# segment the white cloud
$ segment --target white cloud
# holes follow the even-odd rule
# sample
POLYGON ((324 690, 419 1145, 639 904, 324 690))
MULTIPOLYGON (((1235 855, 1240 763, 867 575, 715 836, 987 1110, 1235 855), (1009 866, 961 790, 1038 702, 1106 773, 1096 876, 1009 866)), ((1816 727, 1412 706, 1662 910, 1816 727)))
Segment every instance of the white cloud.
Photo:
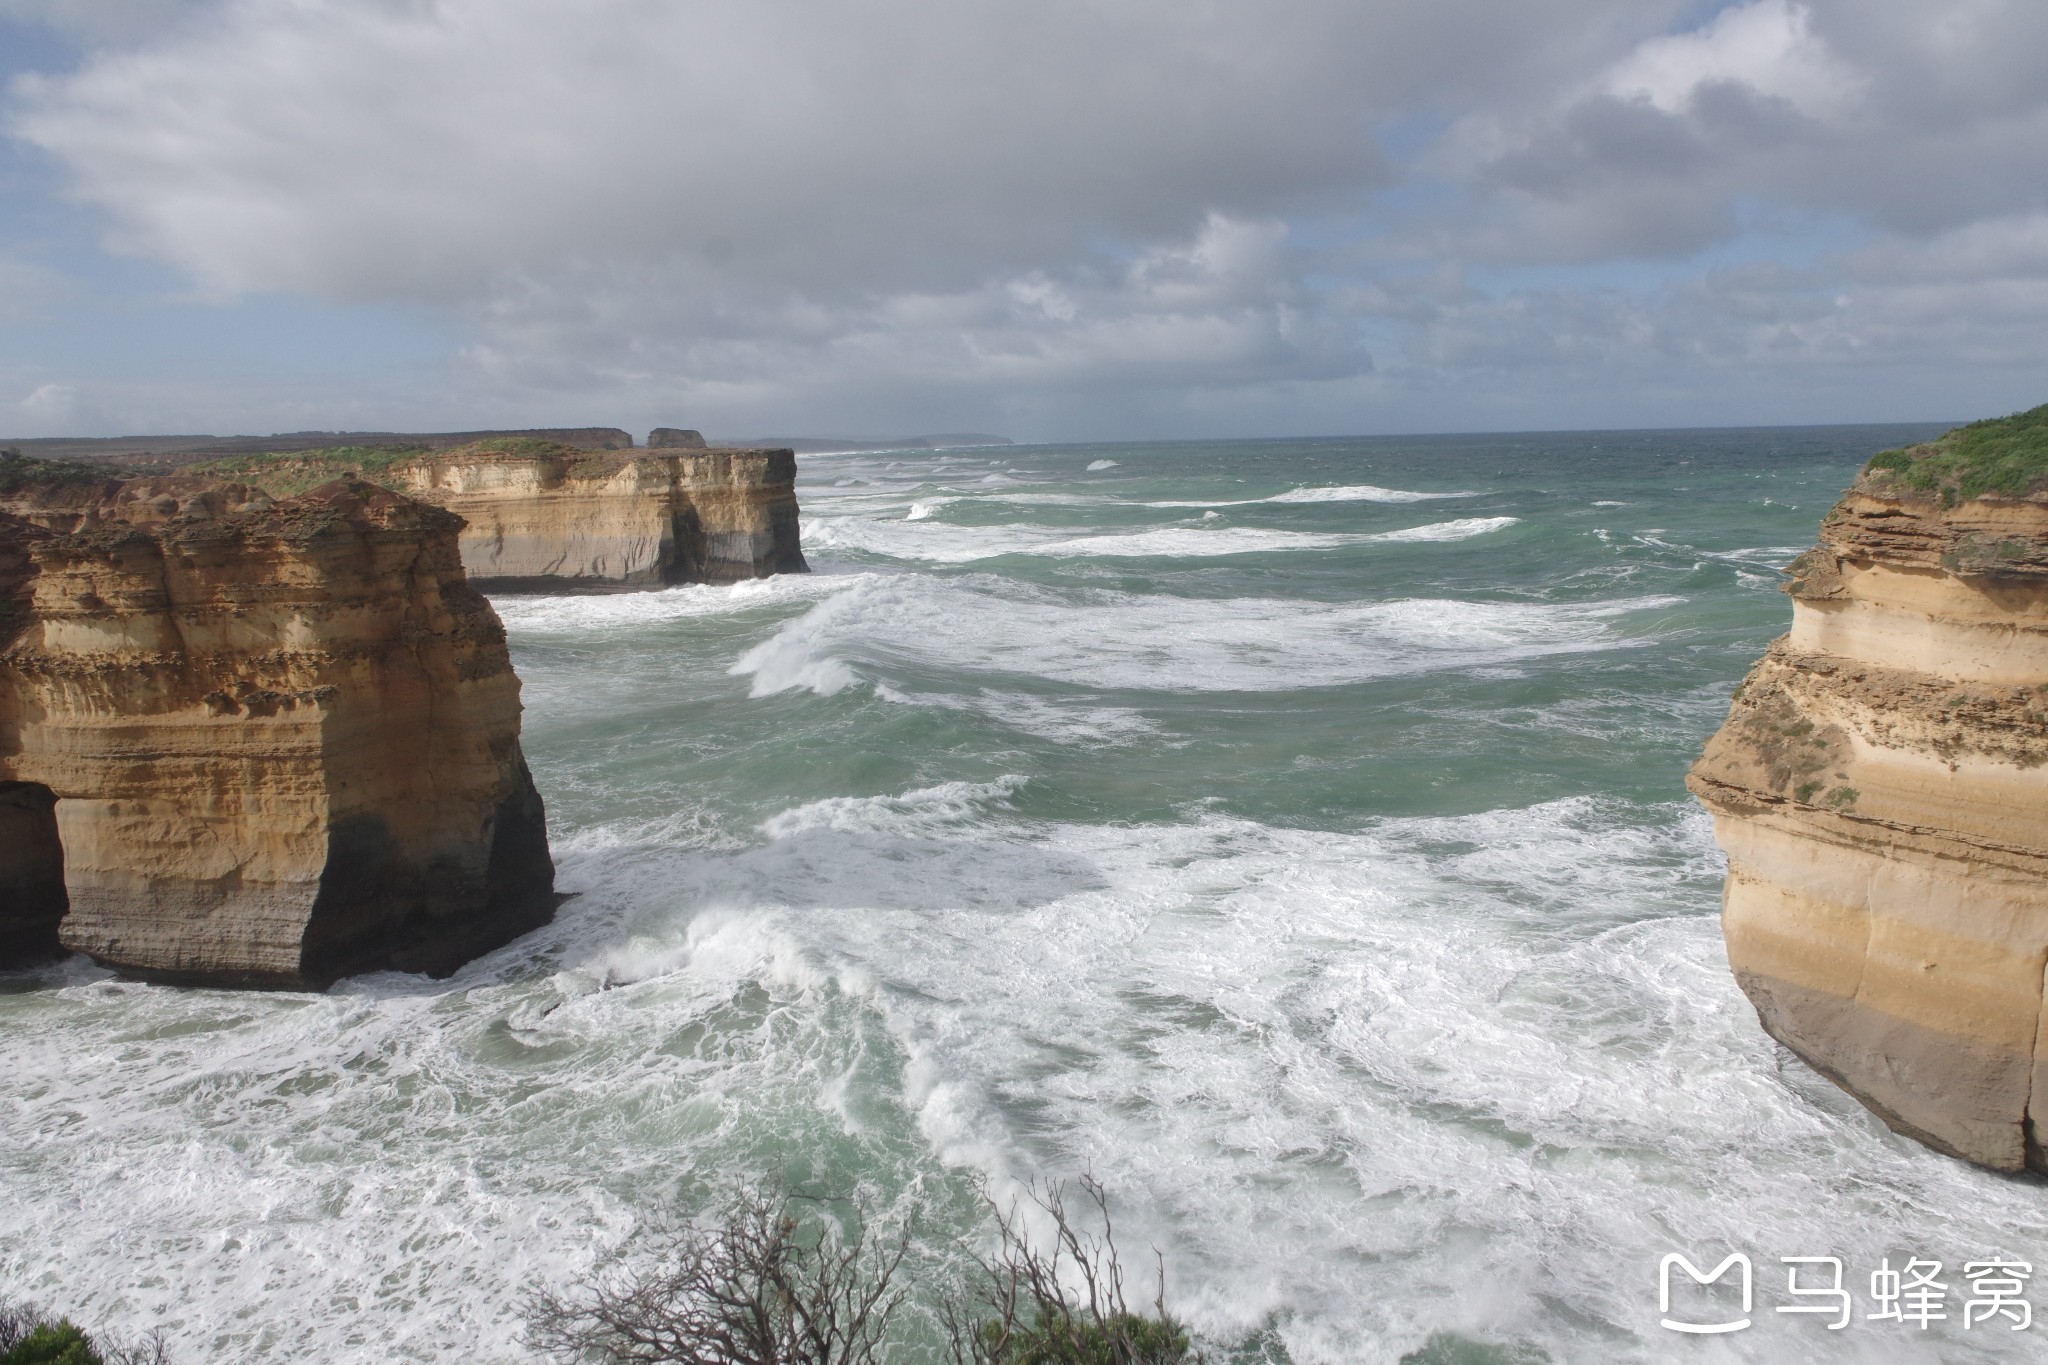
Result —
POLYGON ((35 388, 19 402, 18 407, 31 418, 46 422, 62 423, 70 419, 77 405, 78 395, 74 389, 66 385, 55 383, 45 383, 35 388))
POLYGON ((1805 114, 1832 118, 1847 111, 1866 82, 1813 33, 1809 9, 1785 0, 1757 0, 1725 10, 1699 30, 1645 41, 1607 73, 1599 84, 1609 93, 1623 98, 1640 97, 1667 114, 1685 112, 1702 87, 1712 83, 1737 84, 1761 95, 1784 100, 1805 114))

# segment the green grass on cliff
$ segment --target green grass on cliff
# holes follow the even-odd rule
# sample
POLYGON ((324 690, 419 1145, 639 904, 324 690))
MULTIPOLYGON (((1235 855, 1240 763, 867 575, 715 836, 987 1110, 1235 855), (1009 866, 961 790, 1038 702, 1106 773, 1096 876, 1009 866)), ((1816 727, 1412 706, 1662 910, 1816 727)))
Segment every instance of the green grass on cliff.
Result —
POLYGON ((555 454, 575 458, 590 452, 549 440, 517 436, 487 439, 440 452, 421 446, 355 446, 305 451, 270 452, 236 456, 194 464, 181 471, 255 485, 276 497, 291 497, 339 478, 356 478, 390 487, 389 471, 396 466, 431 455, 504 454, 518 456, 555 454))
POLYGON ((425 447, 363 446, 307 451, 273 452, 231 457, 190 465, 180 472, 254 485, 277 497, 293 496, 337 479, 353 477, 380 484, 391 467, 431 454, 425 447))
POLYGON ((2030 410, 2002 418, 1983 420, 1959 427, 1926 444, 1878 453, 1866 466, 1867 475, 1881 476, 1913 490, 1939 494, 1945 504, 1986 496, 2017 498, 2048 488, 2048 403, 2030 410))
POLYGON ((484 439, 443 452, 450 455, 502 454, 520 456, 555 455, 572 458, 588 456, 591 452, 556 441, 533 437, 511 436, 484 439))

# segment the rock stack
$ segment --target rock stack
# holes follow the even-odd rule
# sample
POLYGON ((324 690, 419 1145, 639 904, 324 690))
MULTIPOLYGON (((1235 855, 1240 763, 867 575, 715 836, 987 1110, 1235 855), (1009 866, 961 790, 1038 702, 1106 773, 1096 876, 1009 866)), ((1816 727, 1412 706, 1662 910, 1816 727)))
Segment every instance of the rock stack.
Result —
POLYGON ((1768 1032, 1901 1131, 1943 1151, 1998 1170, 2048 1169, 2048 1051, 2043 986, 2048 963, 2048 490, 2048 409, 1963 429, 1930 445, 1878 457, 1824 521, 1819 545, 1789 569, 1794 623, 1751 672, 1688 782, 1712 813, 1729 861, 1723 921, 1730 962, 1768 1032))
POLYGON ((692 583, 726 583, 806 569, 800 545, 794 454, 788 449, 600 453, 535 442, 485 443, 392 468, 387 480, 408 496, 446 508, 463 518, 461 561, 481 591, 614 591, 692 583))
POLYGON ((362 482, 334 483, 289 500, 197 478, 114 481, 16 478, 1 490, 0 569, 0 848, 0 898, 28 910, 0 916, 0 953, 45 950, 54 924, 64 945, 137 977, 209 985, 320 988, 343 975, 379 968, 441 973, 548 920, 556 904, 543 810, 519 748, 519 689, 496 613, 462 574, 457 516, 362 482))

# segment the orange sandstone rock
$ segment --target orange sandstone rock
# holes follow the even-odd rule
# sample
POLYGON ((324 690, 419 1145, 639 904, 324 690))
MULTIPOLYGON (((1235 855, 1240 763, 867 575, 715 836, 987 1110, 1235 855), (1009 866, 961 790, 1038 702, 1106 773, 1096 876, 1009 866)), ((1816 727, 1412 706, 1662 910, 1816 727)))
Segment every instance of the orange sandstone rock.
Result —
POLYGON ((724 583, 807 569, 800 549, 794 454, 789 449, 594 453, 528 442, 507 451, 480 446, 446 453, 392 469, 388 480, 407 495, 454 511, 468 523, 461 537, 461 559, 480 590, 616 590, 697 582, 724 583))
POLYGON ((317 989, 346 974, 385 967, 441 973, 548 920, 555 905, 543 810, 519 749, 519 690, 496 614, 463 576, 457 549, 458 517, 364 483, 338 483, 277 503, 247 488, 176 479, 130 481, 89 500, 75 490, 20 493, 14 505, 58 532, 12 520, 0 529, 0 594, 5 592, 6 545, 26 546, 29 610, 0 652, 0 778, 52 790, 69 907, 61 941, 129 974, 175 982, 317 989))
POLYGON ((1899 1130, 1943 1151, 1999 1170, 2048 1169, 2048 1054, 2042 980, 2048 964, 2048 498, 1974 499, 1951 505, 1867 473, 1824 521, 1820 545, 1792 566, 1793 627, 1756 665, 1689 778, 1729 856, 1723 920, 1730 963, 1768 1031, 1899 1130))
MULTIPOLYGON (((0 684, 0 969, 53 955, 58 951, 58 927, 67 906, 62 873, 62 854, 54 813, 55 797, 46 786, 3 778, 19 745, 19 700, 11 690, 0 684)), ((48 533, 18 518, 0 512, 0 650, 4 650, 27 627, 35 571, 31 553, 32 542, 48 538, 48 533)))

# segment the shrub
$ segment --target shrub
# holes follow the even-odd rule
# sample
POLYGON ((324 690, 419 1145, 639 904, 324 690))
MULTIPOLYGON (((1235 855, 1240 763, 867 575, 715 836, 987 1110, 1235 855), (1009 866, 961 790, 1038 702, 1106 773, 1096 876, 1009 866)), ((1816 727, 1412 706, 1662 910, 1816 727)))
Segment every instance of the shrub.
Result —
POLYGON ((711 1230, 659 1228, 641 1264, 603 1267, 563 1296, 543 1289, 530 1296, 526 1312, 528 1345, 561 1359, 737 1365, 864 1365, 871 1361, 902 1292, 892 1284, 908 1245, 908 1227, 895 1241, 881 1241, 863 1224, 849 1239, 803 1223, 792 1214, 791 1202, 743 1189, 720 1224, 711 1230))
POLYGON ((450 449, 444 453, 457 456, 487 454, 522 456, 537 456, 554 455, 572 459, 587 456, 589 452, 562 442, 535 437, 521 436, 500 436, 485 438, 450 449))
MULTIPOLYGON (((893 1236, 878 1235, 864 1220, 846 1234, 796 1217, 793 1200, 742 1189, 723 1219, 710 1229, 657 1229, 646 1252, 599 1268, 563 1293, 537 1289, 526 1302, 526 1342, 563 1361, 688 1362, 692 1365, 878 1365, 891 1317, 909 1292, 897 1283, 911 1241, 908 1224, 893 1236)), ((971 1287, 939 1294, 937 1312, 950 1365, 1200 1365, 1187 1331, 1164 1310, 1164 1277, 1149 1313, 1128 1305, 1105 1194, 1086 1177, 1079 1183, 1087 1209, 1071 1213, 1059 1182, 1031 1192, 1032 1203, 1051 1221, 1050 1250, 1041 1250, 1024 1235, 1018 1209, 989 1203, 999 1240, 995 1253, 976 1260, 971 1287)))
POLYGON ((159 1332, 137 1341, 127 1342, 104 1337, 96 1341, 67 1319, 51 1319, 34 1305, 0 1301, 0 1365, 169 1365, 168 1351, 159 1332))
POLYGON ((0 452, 0 494, 14 494, 66 484, 98 485, 106 481, 130 476, 133 471, 115 465, 93 465, 25 456, 12 448, 0 452))
POLYGON ((1051 1219, 1052 1235, 1049 1252, 1033 1245, 1022 1230, 1017 1208, 991 1205, 1001 1245, 980 1264, 981 1285, 965 1299, 948 1299, 940 1305, 953 1365, 1192 1365, 1202 1358, 1192 1347, 1188 1333, 1164 1308, 1165 1277, 1161 1261, 1151 1313, 1134 1311, 1127 1300, 1106 1194, 1098 1182, 1084 1175, 1078 1183, 1084 1201, 1093 1211, 1069 1212, 1064 1184, 1057 1182, 1030 1193, 1034 1204, 1051 1219), (1100 1223, 1100 1234, 1086 1230, 1083 1223, 1100 1223))
POLYGON ((234 456, 193 464, 183 472, 252 484, 279 498, 293 496, 337 479, 354 478, 381 483, 391 468, 431 453, 423 446, 348 446, 317 450, 273 452, 234 456))
POLYGON ((0 1358, 0 1365, 105 1365, 104 1361, 81 1330, 67 1320, 37 1326, 26 1338, 0 1358))
POLYGON ((1930 443, 1878 453, 1866 465, 1865 472, 1918 491, 1938 494, 1944 506, 1981 496, 2023 497, 2048 485, 2048 404, 2006 417, 1979 421, 1952 430, 1930 443))

